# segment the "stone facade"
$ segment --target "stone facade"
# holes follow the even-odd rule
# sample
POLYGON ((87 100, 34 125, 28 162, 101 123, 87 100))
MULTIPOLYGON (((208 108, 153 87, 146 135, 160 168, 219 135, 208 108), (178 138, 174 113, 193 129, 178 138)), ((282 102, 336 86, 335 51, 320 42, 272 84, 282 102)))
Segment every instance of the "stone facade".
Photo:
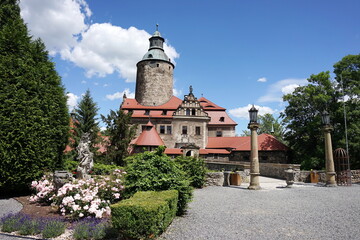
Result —
POLYGON ((137 75, 135 97, 138 102, 142 105, 147 106, 158 106, 168 102, 173 95, 173 65, 169 62, 158 60, 149 60, 145 61, 142 61, 137 64, 137 75))
MULTIPOLYGON (((288 163, 288 155, 289 153, 285 151, 259 151, 259 162, 262 163, 280 163, 284 164, 288 163)), ((233 151, 231 156, 230 154, 229 159, 229 161, 243 161, 248 162, 250 158, 250 152, 246 151, 233 151)))

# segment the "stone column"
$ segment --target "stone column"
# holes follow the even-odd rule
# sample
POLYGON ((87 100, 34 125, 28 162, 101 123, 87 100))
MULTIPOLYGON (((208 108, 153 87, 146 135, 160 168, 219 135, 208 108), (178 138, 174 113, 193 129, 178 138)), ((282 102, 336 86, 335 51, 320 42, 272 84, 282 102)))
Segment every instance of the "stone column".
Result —
POLYGON ((260 174, 259 169, 258 148, 258 142, 257 129, 259 128, 259 124, 255 123, 249 123, 248 127, 251 131, 251 146, 250 167, 250 184, 248 188, 248 189, 253 190, 258 190, 260 189, 259 178, 260 174))
POLYGON ((332 144, 331 137, 331 132, 333 128, 329 125, 325 125, 323 129, 324 133, 325 143, 325 150, 326 170, 326 186, 329 187, 333 187, 337 186, 335 178, 335 172, 333 156, 332 144))

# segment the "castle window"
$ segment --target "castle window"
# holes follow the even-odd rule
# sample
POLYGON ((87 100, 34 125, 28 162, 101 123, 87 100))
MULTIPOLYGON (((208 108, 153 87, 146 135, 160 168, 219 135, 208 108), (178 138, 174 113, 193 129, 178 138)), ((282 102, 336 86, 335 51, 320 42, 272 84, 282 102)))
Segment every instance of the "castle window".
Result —
POLYGON ((222 137, 222 131, 217 131, 216 133, 216 137, 222 137))
POLYGON ((167 110, 163 110, 162 115, 167 115, 167 110))
POLYGON ((189 116, 190 114, 190 109, 186 109, 186 115, 189 116))
POLYGON ((197 135, 201 135, 201 128, 198 126, 196 126, 195 129, 195 134, 197 135))
POLYGON ((160 125, 160 134, 165 134, 165 126, 164 125, 160 125))
POLYGON ((157 67, 159 67, 159 64, 157 64, 157 67))
POLYGON ((154 55, 150 54, 149 53, 148 58, 153 58, 153 56, 154 55))
POLYGON ((172 133, 172 126, 167 126, 167 134, 171 135, 172 133))
POLYGON ((150 115, 150 110, 145 110, 144 116, 145 115, 150 115))
POLYGON ((218 159, 219 155, 218 154, 214 154, 213 157, 214 159, 218 159))
POLYGON ((224 122, 224 117, 220 117, 219 121, 222 122, 224 122))
POLYGON ((187 126, 182 126, 182 133, 183 135, 187 135, 187 126))
POLYGON ((196 110, 194 109, 192 109, 192 115, 196 115, 196 110))

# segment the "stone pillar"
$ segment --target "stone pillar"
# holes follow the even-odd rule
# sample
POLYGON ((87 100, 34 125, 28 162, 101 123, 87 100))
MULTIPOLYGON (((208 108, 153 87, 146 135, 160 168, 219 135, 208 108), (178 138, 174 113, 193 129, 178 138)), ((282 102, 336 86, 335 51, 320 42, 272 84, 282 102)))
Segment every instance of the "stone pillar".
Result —
POLYGON ((325 143, 325 150, 326 170, 326 186, 329 187, 333 187, 337 186, 336 184, 335 175, 336 173, 335 172, 333 156, 332 144, 331 137, 331 132, 333 128, 329 125, 325 125, 323 129, 324 133, 325 143))
POLYGON ((248 127, 251 131, 251 146, 250 167, 250 184, 248 188, 248 189, 253 190, 258 190, 260 189, 259 178, 260 174, 259 169, 258 148, 258 142, 257 129, 259 128, 259 124, 255 123, 249 123, 248 127))

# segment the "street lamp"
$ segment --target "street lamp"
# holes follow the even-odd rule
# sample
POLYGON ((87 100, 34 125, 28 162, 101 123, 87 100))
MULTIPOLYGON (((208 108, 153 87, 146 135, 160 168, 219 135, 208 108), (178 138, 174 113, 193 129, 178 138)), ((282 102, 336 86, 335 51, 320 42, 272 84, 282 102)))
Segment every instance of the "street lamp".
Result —
POLYGON ((248 188, 248 189, 253 190, 258 190, 260 189, 259 178, 260 174, 259 169, 258 150, 257 131, 258 127, 259 129, 259 125, 257 122, 257 117, 258 111, 253 105, 251 109, 249 111, 250 122, 247 127, 251 130, 251 147, 250 168, 250 184, 248 188))
POLYGON ((330 125, 330 117, 329 113, 325 110, 324 110, 321 117, 322 117, 322 121, 323 125, 330 125))
POLYGON ((254 106, 254 104, 251 109, 249 111, 250 123, 257 123, 257 117, 258 111, 254 106))
POLYGON ((329 113, 325 110, 324 110, 321 117, 322 117, 323 128, 325 141, 325 150, 326 170, 326 186, 331 187, 336 187, 335 172, 332 145, 331 136, 331 132, 333 129, 331 125, 330 124, 330 118, 329 113))

